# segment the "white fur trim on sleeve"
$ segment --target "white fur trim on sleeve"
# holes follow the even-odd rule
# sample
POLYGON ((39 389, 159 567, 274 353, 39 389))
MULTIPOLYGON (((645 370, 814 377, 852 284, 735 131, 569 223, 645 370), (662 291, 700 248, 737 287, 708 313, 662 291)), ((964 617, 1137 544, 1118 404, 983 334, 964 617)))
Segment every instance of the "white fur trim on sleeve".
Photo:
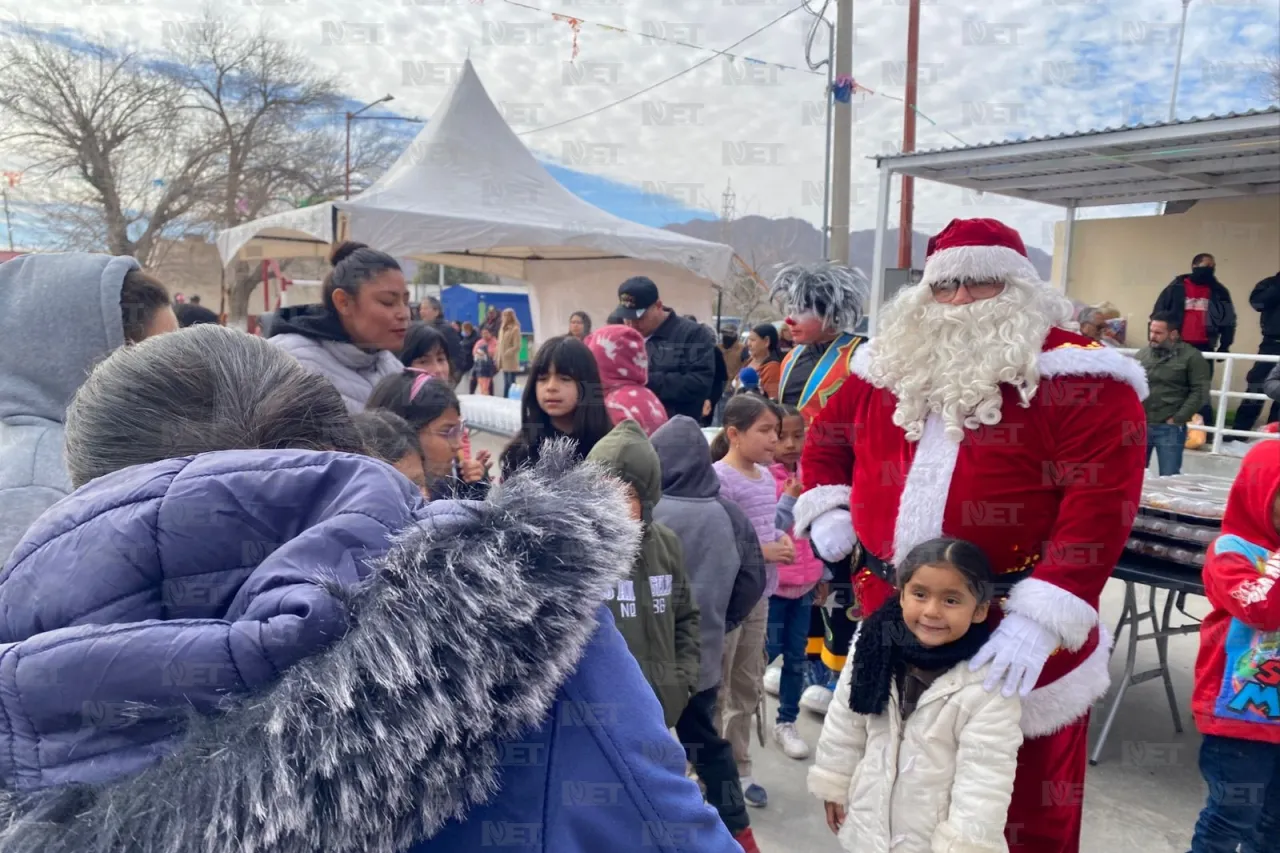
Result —
POLYGON ((1099 623, 1099 641, 1094 651, 1074 669, 1056 681, 1034 690, 1022 700, 1021 727, 1026 738, 1035 738, 1052 734, 1083 717, 1097 700, 1105 695, 1110 685, 1109 662, 1113 639, 1106 627, 1099 623))
POLYGON ((1098 621, 1098 612, 1094 607, 1075 595, 1048 582, 1031 577, 1014 585, 1004 609, 1009 613, 1015 613, 1037 623, 1053 633, 1068 651, 1078 651, 1085 643, 1093 627, 1098 621))
POLYGON ((1029 260, 1014 249, 1001 246, 958 246, 935 253, 926 260, 921 283, 926 286, 939 282, 963 280, 976 281, 1002 281, 1014 278, 1040 281, 1040 276, 1029 260))
POLYGON ((792 534, 798 538, 805 538, 812 523, 820 516, 831 510, 838 509, 850 509, 851 490, 849 486, 836 485, 816 486, 803 493, 797 500, 793 510, 794 525, 792 534))
POLYGON ((850 369, 853 374, 869 382, 869 367, 873 357, 874 345, 874 340, 863 343, 856 348, 850 361, 850 369))
POLYGON ((1038 368, 1042 377, 1062 376, 1066 377, 1103 376, 1114 378, 1131 386, 1143 401, 1148 395, 1149 389, 1145 371, 1142 366, 1135 358, 1105 347, 1082 347, 1068 346, 1041 352, 1038 361, 1038 368))
POLYGON ((849 798, 852 777, 836 773, 820 766, 816 765, 810 767, 807 777, 807 787, 809 792, 822 801, 845 804, 849 798))

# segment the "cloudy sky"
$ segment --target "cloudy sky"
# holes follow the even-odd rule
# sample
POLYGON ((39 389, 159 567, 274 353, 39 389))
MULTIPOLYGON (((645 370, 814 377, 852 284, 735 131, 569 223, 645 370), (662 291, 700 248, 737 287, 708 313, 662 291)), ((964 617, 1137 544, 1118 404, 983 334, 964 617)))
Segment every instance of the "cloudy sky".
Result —
MULTIPOLYGON (((365 0, 227 0, 223 8, 249 26, 261 21, 341 78, 354 105, 393 93, 395 113, 429 117, 467 56, 510 123, 569 188, 615 213, 652 224, 715 215, 730 180, 737 195, 737 213, 821 221, 825 74, 805 71, 804 43, 813 19, 792 0, 365 0), (732 53, 797 69, 750 63, 644 36, 723 50, 761 27, 732 53), (628 102, 573 120, 700 63, 699 67, 628 102), (573 56, 574 27, 551 14, 579 18, 576 60, 573 56)), ((996 3, 923 0, 920 39, 919 149, 1163 120, 1167 113, 1180 10, 1179 0, 1002 0, 996 3)), ((1177 113, 1181 117, 1265 107, 1259 64, 1278 50, 1280 5, 1273 0, 1192 0, 1177 113)), ((877 94, 858 97, 855 105, 852 227, 872 228, 877 184, 872 156, 897 149, 901 135, 907 0, 858 0, 855 4, 854 78, 877 94)), ((90 38, 103 33, 158 50, 199 15, 199 2, 175 0, 42 0, 36 13, 28 2, 0 0, 0 20, 74 28, 90 38)), ((968 195, 951 188, 917 183, 916 230, 934 230, 955 215, 995 215, 1022 228, 1028 243, 1049 247, 1056 208, 968 195)), ((827 54, 824 34, 813 51, 817 59, 827 54)))

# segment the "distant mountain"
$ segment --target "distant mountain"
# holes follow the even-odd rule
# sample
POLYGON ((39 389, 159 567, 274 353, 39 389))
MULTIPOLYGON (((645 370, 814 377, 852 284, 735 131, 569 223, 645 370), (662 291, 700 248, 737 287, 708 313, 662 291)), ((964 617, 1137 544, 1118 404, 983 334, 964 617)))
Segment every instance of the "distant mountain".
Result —
MULTIPOLYGON (((775 219, 752 215, 730 221, 727 228, 720 220, 694 220, 662 226, 667 230, 705 240, 729 243, 743 259, 758 269, 775 264, 819 260, 822 256, 822 236, 820 231, 807 221, 794 218, 775 219)), ((875 230, 860 230, 850 234, 850 263, 869 273, 873 265, 875 230)), ((1028 247, 1029 258, 1043 279, 1048 280, 1051 272, 1051 255, 1038 248, 1028 247)), ((914 267, 922 268, 929 235, 913 232, 912 251, 914 267)), ((888 247, 890 265, 896 264, 898 233, 897 228, 889 230, 888 247)))

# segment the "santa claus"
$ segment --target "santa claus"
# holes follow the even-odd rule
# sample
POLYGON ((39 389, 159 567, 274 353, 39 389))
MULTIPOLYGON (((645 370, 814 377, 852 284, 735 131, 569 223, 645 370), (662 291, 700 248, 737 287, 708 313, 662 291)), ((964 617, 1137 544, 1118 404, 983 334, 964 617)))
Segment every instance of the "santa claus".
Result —
POLYGON ((806 490, 795 507, 796 534, 809 536, 817 553, 830 562, 852 555, 854 594, 861 613, 871 613, 893 594, 893 565, 915 545, 943 534, 980 545, 1000 576, 998 626, 971 666, 991 665, 986 688, 1021 693, 1023 741, 1006 833, 1011 851, 1073 853, 1079 849, 1088 711, 1107 689, 1111 638, 1098 619, 1099 596, 1125 543, 1138 503, 1144 470, 1146 379, 1137 361, 1065 329, 1073 308, 1066 298, 1040 281, 1018 234, 995 219, 955 220, 929 241, 923 279, 888 304, 873 338, 854 353, 851 377, 818 413, 807 436, 802 461, 806 490))

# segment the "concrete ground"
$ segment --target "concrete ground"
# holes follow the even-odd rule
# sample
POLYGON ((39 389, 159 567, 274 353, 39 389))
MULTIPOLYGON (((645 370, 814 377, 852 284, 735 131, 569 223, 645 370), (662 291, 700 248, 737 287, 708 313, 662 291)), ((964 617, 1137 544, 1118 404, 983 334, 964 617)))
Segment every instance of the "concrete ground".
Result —
MULTIPOLYGON (((1206 794, 1195 761, 1200 740, 1188 713, 1198 637, 1194 634, 1170 639, 1169 652, 1174 687, 1182 716, 1183 734, 1176 734, 1160 679, 1129 688, 1098 765, 1087 769, 1081 853, 1185 853, 1189 848, 1191 833, 1206 794)), ((787 759, 773 743, 762 749, 753 741, 754 777, 768 790, 770 801, 766 809, 751 809, 751 819, 762 851, 802 851, 806 853, 842 853, 839 845, 825 825, 821 806, 804 788, 808 763, 787 759)), ((1123 605, 1123 584, 1113 580, 1104 592, 1101 615, 1113 628, 1123 605)), ((811 745, 816 744, 822 719, 802 710, 798 728, 811 745)), ((1153 643, 1140 643, 1135 670, 1139 673, 1157 664, 1153 643)), ((1094 745, 1114 688, 1111 694, 1096 706, 1092 718, 1090 750, 1094 745)), ((1122 635, 1111 665, 1114 682, 1123 669, 1127 635, 1122 635)), ((1188 603, 1188 611, 1198 618, 1207 610, 1202 599, 1188 603)), ((769 699, 770 715, 776 705, 769 699)))
MULTIPOLYGON (((1184 733, 1176 734, 1161 681, 1154 680, 1129 688, 1098 765, 1087 770, 1081 853, 1184 853, 1205 795, 1196 760, 1200 739, 1190 718, 1189 706, 1198 636, 1193 634, 1170 639, 1169 650, 1173 683, 1182 717, 1184 733)), ((806 790, 805 779, 808 763, 787 759, 773 743, 763 748, 753 741, 756 780, 768 790, 769 806, 751 810, 751 819, 763 853, 841 853, 840 846, 825 825, 821 805, 806 790)), ((1102 598, 1102 618, 1113 628, 1123 606, 1123 583, 1110 581, 1102 598)), ((817 744, 822 719, 802 710, 798 728, 811 745, 817 744)), ((1198 459, 1183 468, 1230 476, 1229 462, 1214 459, 1212 467, 1203 463, 1201 454, 1187 453, 1188 459, 1198 459)), ((1156 664, 1154 643, 1140 643, 1135 671, 1142 672, 1156 664)), ((476 432, 472 447, 491 450, 496 456, 507 441, 499 437, 476 432)), ((1091 728, 1091 750, 1115 687, 1095 708, 1091 728)), ((1118 679, 1124 665, 1126 634, 1121 634, 1111 665, 1113 680, 1118 679)), ((1204 599, 1192 599, 1187 608, 1198 619, 1207 609, 1204 599)), ((768 723, 772 723, 775 704, 770 697, 768 723)))

